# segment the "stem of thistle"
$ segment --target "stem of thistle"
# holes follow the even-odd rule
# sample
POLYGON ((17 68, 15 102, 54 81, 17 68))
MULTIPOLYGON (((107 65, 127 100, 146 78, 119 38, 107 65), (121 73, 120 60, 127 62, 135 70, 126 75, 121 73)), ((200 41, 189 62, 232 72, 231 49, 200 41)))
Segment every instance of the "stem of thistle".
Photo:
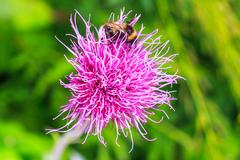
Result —
POLYGON ((50 156, 51 160, 60 160, 62 155, 63 154, 65 149, 66 149, 68 145, 76 141, 84 132, 84 131, 86 128, 88 124, 88 122, 87 120, 84 124, 76 126, 76 127, 65 134, 61 137, 59 139, 55 144, 52 152, 50 156))

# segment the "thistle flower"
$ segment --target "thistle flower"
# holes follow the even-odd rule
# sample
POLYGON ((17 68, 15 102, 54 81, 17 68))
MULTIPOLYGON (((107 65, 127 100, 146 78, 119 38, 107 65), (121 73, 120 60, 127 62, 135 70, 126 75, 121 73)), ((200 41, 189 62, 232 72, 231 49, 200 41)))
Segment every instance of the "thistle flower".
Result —
MULTIPOLYGON (((102 135, 103 129, 110 123, 114 123, 116 130, 116 143, 121 132, 126 138, 129 133, 132 143, 131 151, 133 147, 132 127, 136 129, 144 139, 151 141, 155 139, 146 138, 147 132, 143 126, 148 122, 160 123, 164 117, 168 117, 167 113, 160 107, 165 104, 171 108, 170 101, 175 99, 171 95, 172 91, 164 90, 163 87, 177 83, 178 75, 168 75, 166 72, 165 64, 173 60, 175 55, 165 56, 169 49, 167 46, 168 41, 162 44, 159 37, 153 38, 157 31, 147 34, 143 34, 144 26, 137 32, 137 37, 135 41, 131 43, 127 43, 126 38, 127 35, 119 36, 113 41, 107 36, 103 26, 98 29, 88 22, 77 12, 70 19, 71 25, 76 35, 69 35, 73 38, 70 48, 60 41, 75 57, 71 59, 67 58, 68 62, 72 64, 75 69, 75 73, 72 73, 66 77, 68 83, 60 82, 65 88, 69 89, 72 95, 67 104, 62 107, 58 117, 64 113, 68 113, 64 119, 69 122, 62 127, 51 131, 67 132, 79 126, 83 126, 83 124, 87 124, 85 129, 86 137, 83 142, 84 143, 90 134, 96 135, 102 144, 106 144, 102 135), (86 28, 84 36, 79 33, 76 20, 78 15, 84 23, 86 28), (156 121, 150 117, 158 111, 164 113, 160 120, 156 121), (90 30, 94 27, 94 31, 90 30)), ((130 12, 125 14, 122 9, 119 17, 115 22, 113 13, 109 18, 109 21, 113 21, 117 24, 123 24, 127 19, 130 12)), ((140 17, 140 15, 136 15, 129 24, 133 27, 140 17)))

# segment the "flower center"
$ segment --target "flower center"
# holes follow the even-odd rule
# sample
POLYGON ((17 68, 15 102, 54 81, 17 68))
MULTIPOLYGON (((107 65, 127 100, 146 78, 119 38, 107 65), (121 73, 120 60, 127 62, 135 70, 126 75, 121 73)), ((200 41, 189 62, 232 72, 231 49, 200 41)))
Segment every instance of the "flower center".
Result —
POLYGON ((103 95, 106 95, 115 97, 121 90, 123 82, 123 78, 120 72, 116 72, 112 71, 107 73, 106 74, 107 77, 98 77, 95 81, 94 86, 93 84, 93 89, 94 91, 98 90, 98 94, 99 93, 103 95))

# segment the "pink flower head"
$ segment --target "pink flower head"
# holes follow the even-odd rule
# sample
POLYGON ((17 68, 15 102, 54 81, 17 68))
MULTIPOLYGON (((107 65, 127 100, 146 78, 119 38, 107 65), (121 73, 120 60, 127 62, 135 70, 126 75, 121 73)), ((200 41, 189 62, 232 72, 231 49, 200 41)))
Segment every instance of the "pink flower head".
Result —
MULTIPOLYGON (((168 118, 167 113, 160 107, 164 104, 171 108, 170 101, 175 99, 170 95, 171 91, 163 90, 163 87, 177 83, 178 75, 167 75, 163 65, 172 60, 175 55, 165 56, 169 48, 167 46, 168 42, 160 43, 160 37, 153 38, 157 31, 147 34, 143 34, 143 25, 137 33, 137 38, 131 43, 127 43, 127 33, 123 37, 119 36, 113 41, 112 37, 107 37, 104 27, 97 28, 92 26, 89 21, 85 21, 83 17, 76 11, 75 15, 71 17, 70 22, 76 35, 70 35, 73 39, 70 48, 63 44, 75 57, 71 59, 66 59, 75 67, 75 72, 67 76, 68 83, 60 82, 64 87, 69 89, 72 95, 67 104, 62 107, 60 115, 66 112, 67 114, 65 118, 69 121, 65 126, 51 131, 62 131, 66 132, 66 128, 70 128, 67 131, 87 123, 87 126, 85 130, 86 136, 84 143, 90 134, 96 135, 101 143, 106 144, 102 135, 103 130, 110 122, 115 124, 116 132, 116 143, 121 132, 126 138, 129 133, 132 143, 131 151, 133 147, 133 139, 131 129, 135 128, 144 139, 152 141, 146 137, 147 132, 143 125, 150 121, 157 123, 161 122, 163 117, 158 121, 154 121, 151 117, 156 111, 160 111, 168 118), (84 23, 86 28, 85 37, 79 33, 76 21, 78 15, 84 23), (94 28, 94 32, 90 29, 94 28)), ((127 19, 130 12, 125 14, 123 9, 115 22, 113 13, 108 20, 113 21, 119 25, 123 24, 127 19)), ((129 25, 133 27, 140 17, 139 15, 135 15, 129 25)))

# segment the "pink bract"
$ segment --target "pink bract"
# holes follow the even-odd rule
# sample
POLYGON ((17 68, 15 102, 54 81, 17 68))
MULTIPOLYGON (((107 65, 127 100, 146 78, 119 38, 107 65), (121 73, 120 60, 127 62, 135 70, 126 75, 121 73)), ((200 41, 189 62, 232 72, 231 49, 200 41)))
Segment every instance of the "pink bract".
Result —
MULTIPOLYGON (((66 125, 58 129, 54 129, 50 131, 66 132, 74 128, 79 125, 88 124, 85 130, 86 136, 84 143, 90 134, 96 135, 101 143, 106 144, 102 135, 103 129, 111 122, 115 124, 116 132, 116 143, 121 132, 126 138, 128 131, 133 145, 132 127, 136 129, 142 137, 148 140, 153 140, 146 137, 147 133, 143 125, 149 122, 160 123, 164 117, 169 117, 161 107, 162 105, 166 105, 173 109, 170 104, 170 101, 175 99, 171 95, 172 91, 164 90, 164 87, 177 83, 178 76, 175 74, 171 75, 167 74, 165 64, 173 60, 175 55, 165 56, 169 48, 167 45, 168 41, 164 43, 160 42, 160 37, 153 38, 157 31, 147 34, 143 34, 143 25, 138 32, 137 39, 131 44, 127 43, 125 38, 120 37, 114 42, 106 38, 103 27, 97 28, 90 24, 90 21, 85 21, 83 17, 77 12, 70 19, 71 25, 76 35, 69 35, 73 38, 70 48, 63 44, 75 57, 71 59, 66 59, 75 67, 75 72, 67 76, 67 83, 61 82, 64 87, 69 89, 72 95, 67 104, 61 108, 60 115, 67 113, 64 119, 69 121, 66 125), (85 35, 80 34, 77 27, 76 20, 78 15, 85 24, 85 35), (151 117, 157 111, 164 113, 162 118, 158 121, 154 121, 151 117)), ((118 19, 114 23, 121 24, 126 21, 130 12, 126 13, 122 10, 118 19)), ((130 25, 134 26, 140 16, 136 14, 130 25)), ((114 14, 111 14, 109 21, 114 19, 114 14)))

